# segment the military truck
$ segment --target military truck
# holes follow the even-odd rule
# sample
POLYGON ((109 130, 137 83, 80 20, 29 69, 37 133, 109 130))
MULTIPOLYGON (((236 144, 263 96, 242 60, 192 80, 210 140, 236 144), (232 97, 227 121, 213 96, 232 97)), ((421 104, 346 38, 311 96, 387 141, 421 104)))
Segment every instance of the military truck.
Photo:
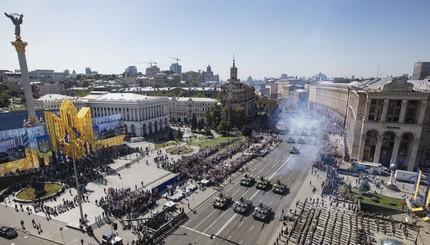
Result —
POLYGON ((283 194, 286 188, 286 184, 281 183, 279 180, 273 185, 273 189, 272 189, 274 193, 279 194, 283 194))
POLYGON ((266 219, 269 214, 271 210, 271 207, 267 205, 260 203, 254 210, 252 214, 252 215, 254 218, 254 219, 263 221, 264 220, 266 219))
POLYGON ((265 177, 261 177, 257 182, 256 187, 258 189, 265 190, 268 186, 269 188, 270 182, 269 180, 264 178, 265 177))
POLYGON ((246 212, 252 203, 252 201, 247 199, 244 199, 242 196, 240 199, 233 204, 233 209, 235 212, 243 214, 246 213, 246 212))
POLYGON ((214 203, 213 201, 213 206, 216 208, 222 209, 226 207, 230 203, 232 199, 231 196, 225 195, 221 193, 220 194, 217 198, 216 196, 214 203))
POLYGON ((249 187, 252 186, 255 180, 254 177, 251 176, 247 174, 245 174, 243 178, 241 180, 240 185, 249 187))
POLYGON ((294 144, 295 142, 294 138, 290 137, 289 137, 287 141, 287 143, 291 143, 294 144))
POLYGON ((290 151, 291 154, 299 154, 299 151, 297 147, 292 147, 292 149, 290 151))

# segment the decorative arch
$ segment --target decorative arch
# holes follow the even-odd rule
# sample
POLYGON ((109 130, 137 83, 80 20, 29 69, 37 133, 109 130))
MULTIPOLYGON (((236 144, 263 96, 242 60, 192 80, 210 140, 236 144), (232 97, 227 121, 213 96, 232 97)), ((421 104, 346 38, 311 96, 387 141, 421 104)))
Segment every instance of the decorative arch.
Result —
POLYGON ((372 162, 373 160, 376 149, 377 140, 378 136, 378 131, 374 130, 368 130, 366 134, 365 144, 363 154, 363 161, 367 161, 372 162))
POLYGON ((400 138, 399 148, 397 153, 397 159, 396 163, 400 169, 406 169, 408 165, 409 160, 411 156, 411 152, 412 146, 413 143, 415 138, 413 134, 408 132, 403 134, 402 134, 400 138))
POLYGON ((149 122, 149 128, 148 132, 149 134, 153 133, 153 131, 152 122, 149 122))
POLYGON ((143 137, 144 136, 148 133, 147 130, 147 126, 145 122, 142 126, 143 137))
POLYGON ((378 162, 382 164, 384 166, 389 166, 392 157, 394 145, 396 137, 396 135, 394 132, 390 131, 386 131, 382 136, 382 142, 381 146, 380 157, 378 162))
POLYGON ((154 124, 155 130, 154 128, 155 132, 159 131, 159 129, 158 120, 157 122, 155 119, 154 124))
POLYGON ((136 135, 136 128, 134 124, 132 124, 131 127, 131 132, 135 137, 136 135))
POLYGON ((163 120, 161 119, 159 120, 160 130, 164 129, 164 127, 163 120))

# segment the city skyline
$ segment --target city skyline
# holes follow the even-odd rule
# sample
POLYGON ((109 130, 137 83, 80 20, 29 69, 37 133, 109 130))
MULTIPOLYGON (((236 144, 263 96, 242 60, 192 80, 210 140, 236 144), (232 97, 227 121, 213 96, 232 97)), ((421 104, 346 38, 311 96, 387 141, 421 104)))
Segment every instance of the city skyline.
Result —
MULTIPOLYGON (((311 76, 321 72, 330 77, 376 77, 379 66, 379 76, 412 74, 414 62, 429 60, 429 52, 426 48, 430 35, 422 26, 426 23, 426 9, 430 8, 430 3, 425 1, 359 1, 355 2, 335 0, 321 2, 309 1, 207 1, 205 5, 195 0, 177 2, 173 1, 75 1, 73 5, 49 1, 28 2, 6 0, 3 4, 2 12, 25 14, 21 30, 22 39, 29 43, 26 51, 29 69, 74 70, 78 73, 84 73, 85 66, 104 74, 118 74, 124 72, 125 68, 135 65, 143 73, 148 64, 137 64, 132 62, 157 62, 162 70, 168 70, 171 63, 177 62, 172 57, 179 57, 184 72, 204 70, 209 63, 222 80, 228 79, 233 57, 235 53, 239 79, 246 80, 249 75, 256 79, 267 77, 278 77, 283 73, 295 76, 311 76)), ((3 16, 0 20, 0 37, 1 69, 15 70, 19 68, 15 50, 10 44, 14 39, 12 22, 3 16)))

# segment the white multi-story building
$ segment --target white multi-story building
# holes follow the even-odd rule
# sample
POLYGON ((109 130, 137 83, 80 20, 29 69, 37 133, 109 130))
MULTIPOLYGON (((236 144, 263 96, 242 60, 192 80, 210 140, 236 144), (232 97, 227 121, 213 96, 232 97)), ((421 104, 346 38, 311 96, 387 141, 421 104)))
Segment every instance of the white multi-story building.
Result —
POLYGON ((106 116, 107 115, 121 114, 123 119, 126 131, 127 132, 137 136, 143 136, 157 132, 169 126, 169 99, 166 97, 152 97, 130 93, 108 93, 88 100, 88 105, 91 109, 92 115, 94 117, 106 116))
POLYGON ((395 163, 400 168, 412 171, 416 166, 428 167, 430 159, 430 107, 427 106, 429 98, 429 80, 409 80, 405 77, 394 77, 396 78, 375 79, 345 84, 323 82, 319 84, 310 86, 309 107, 321 111, 325 114, 331 115, 344 125, 347 134, 348 152, 351 158, 359 160, 381 163, 388 168, 390 163, 395 163))
POLYGON ((170 97, 170 120, 173 121, 190 123, 194 115, 197 119, 197 123, 206 123, 206 118, 205 113, 213 107, 217 105, 218 101, 216 99, 208 98, 201 98, 179 97, 170 97))
POLYGON ((88 101, 79 97, 73 97, 64 95, 56 94, 47 94, 35 100, 35 108, 37 109, 50 110, 59 110, 62 102, 64 99, 72 100, 77 110, 79 110, 83 107, 85 107, 88 101))

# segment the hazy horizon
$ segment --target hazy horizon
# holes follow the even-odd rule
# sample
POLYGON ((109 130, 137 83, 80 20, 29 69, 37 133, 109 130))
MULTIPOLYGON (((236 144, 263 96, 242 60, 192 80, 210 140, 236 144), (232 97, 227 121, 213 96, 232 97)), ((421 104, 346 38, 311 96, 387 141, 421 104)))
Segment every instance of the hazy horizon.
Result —
POLYGON ((428 44, 430 33, 425 27, 427 22, 427 11, 430 7, 430 2, 423 0, 402 1, 398 0, 358 1, 329 0, 325 1, 243 1, 210 1, 185 0, 181 1, 108 1, 87 1, 79 0, 71 2, 41 0, 36 2, 20 0, 4 0, 2 5, 2 16, 0 20, 0 69, 14 70, 19 68, 17 56, 10 42, 14 40, 14 26, 3 12, 25 14, 21 30, 22 40, 28 42, 26 53, 29 70, 41 69, 68 70, 83 74, 86 66, 103 74, 122 74, 126 67, 135 65, 142 74, 150 64, 132 62, 156 62, 163 71, 169 69, 170 64, 176 62, 172 57, 181 58, 182 72, 204 70, 210 64, 215 74, 219 74, 222 80, 228 79, 234 53, 239 78, 245 81, 249 75, 256 79, 267 77, 278 77, 283 73, 293 76, 311 76, 321 72, 330 77, 375 77, 379 68, 379 76, 412 74, 414 62, 430 61, 430 51, 428 44))

